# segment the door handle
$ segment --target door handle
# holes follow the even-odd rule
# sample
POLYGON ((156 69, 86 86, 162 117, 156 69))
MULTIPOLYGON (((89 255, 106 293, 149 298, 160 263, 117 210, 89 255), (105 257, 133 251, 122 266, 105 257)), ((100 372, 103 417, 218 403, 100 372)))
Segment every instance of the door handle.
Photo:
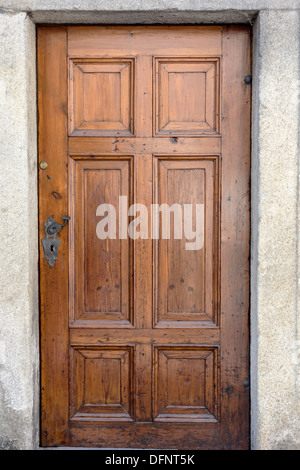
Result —
POLYGON ((61 242, 57 235, 60 231, 66 224, 70 218, 69 216, 61 216, 65 223, 61 224, 57 223, 52 217, 49 217, 47 221, 44 223, 45 227, 45 231, 46 237, 41 240, 43 247, 45 258, 48 262, 51 267, 53 267, 58 257, 58 249, 61 242))

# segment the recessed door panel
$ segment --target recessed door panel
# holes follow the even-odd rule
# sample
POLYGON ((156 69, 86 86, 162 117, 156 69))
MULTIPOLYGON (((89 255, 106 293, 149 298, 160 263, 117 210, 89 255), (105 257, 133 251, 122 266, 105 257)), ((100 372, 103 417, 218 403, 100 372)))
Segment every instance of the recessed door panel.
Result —
POLYGON ((109 322, 120 326, 130 324, 133 320, 133 281, 131 264, 132 250, 132 242, 129 238, 120 239, 118 231, 120 213, 119 196, 126 196, 129 205, 133 195, 133 158, 129 157, 117 160, 104 156, 93 160, 69 157, 71 216, 70 226, 72 235, 70 246, 70 279, 71 283, 70 296, 70 321, 75 322, 97 324, 109 322), (107 218, 107 224, 103 221, 102 227, 97 227, 105 214, 107 218), (113 217, 110 224, 108 218, 113 217))
POLYGON ((172 327, 195 326, 194 322, 204 322, 203 325, 217 323, 218 311, 218 249, 219 215, 218 194, 219 190, 218 169, 218 158, 209 156, 179 157, 161 156, 154 159, 155 183, 155 201, 159 207, 160 217, 160 230, 159 237, 155 244, 154 266, 155 298, 155 322, 157 326, 165 326, 172 322, 172 327))

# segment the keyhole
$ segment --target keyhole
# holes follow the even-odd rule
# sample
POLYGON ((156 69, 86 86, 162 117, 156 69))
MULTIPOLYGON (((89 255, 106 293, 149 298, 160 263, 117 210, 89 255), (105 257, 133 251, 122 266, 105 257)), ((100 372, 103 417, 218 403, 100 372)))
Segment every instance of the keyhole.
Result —
POLYGON ((50 247, 51 252, 54 252, 54 246, 52 244, 50 247))

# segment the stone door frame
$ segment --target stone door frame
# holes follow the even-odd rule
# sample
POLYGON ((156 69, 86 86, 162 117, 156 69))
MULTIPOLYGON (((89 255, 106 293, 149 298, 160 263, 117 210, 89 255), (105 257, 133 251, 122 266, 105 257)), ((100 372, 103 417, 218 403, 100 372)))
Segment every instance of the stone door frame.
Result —
POLYGON ((300 449, 299 350, 300 339, 299 316, 299 289, 297 283, 299 257, 298 228, 298 205, 299 189, 298 180, 300 84, 299 67, 299 6, 295 0, 276 0, 270 9, 267 0, 248 0, 241 2, 230 0, 217 0, 213 5, 205 0, 180 2, 176 0, 156 3, 156 9, 150 9, 153 2, 128 0, 125 10, 111 1, 82 0, 76 9, 74 0, 61 1, 60 10, 47 1, 39 8, 34 0, 0 0, 0 92, 1 100, 0 127, 1 177, 0 194, 2 221, 0 230, 3 244, 0 261, 0 282, 2 289, 0 296, 0 448, 34 449, 39 447, 39 331, 37 195, 36 24, 221 24, 240 23, 252 25, 252 91, 251 246, 251 449, 300 449), (200 5, 196 11, 195 2, 200 5))

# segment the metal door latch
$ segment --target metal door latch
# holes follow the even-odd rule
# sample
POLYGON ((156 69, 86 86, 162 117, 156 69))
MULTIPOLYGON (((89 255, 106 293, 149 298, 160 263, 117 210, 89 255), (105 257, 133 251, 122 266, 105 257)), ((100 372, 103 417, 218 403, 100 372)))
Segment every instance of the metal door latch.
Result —
POLYGON ((62 218, 65 222, 62 224, 57 223, 52 217, 49 217, 47 221, 44 223, 45 229, 46 237, 41 240, 43 246, 45 258, 48 262, 51 267, 54 266, 58 256, 58 250, 61 240, 55 236, 60 232, 62 227, 64 227, 70 218, 69 216, 62 216, 62 218))

